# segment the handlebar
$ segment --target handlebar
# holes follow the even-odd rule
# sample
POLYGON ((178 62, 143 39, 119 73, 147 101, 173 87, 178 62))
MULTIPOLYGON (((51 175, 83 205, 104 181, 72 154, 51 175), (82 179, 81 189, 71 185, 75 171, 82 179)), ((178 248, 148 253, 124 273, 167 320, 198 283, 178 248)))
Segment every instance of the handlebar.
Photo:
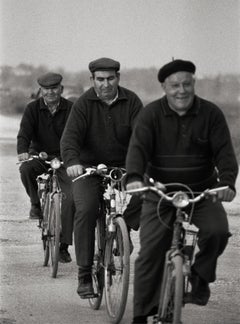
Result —
POLYGON ((60 168, 63 163, 62 161, 61 161, 56 157, 52 159, 49 161, 47 160, 48 156, 49 155, 45 152, 41 152, 37 155, 30 155, 28 159, 27 160, 19 161, 15 164, 20 164, 31 161, 31 160, 35 159, 44 161, 45 163, 50 165, 52 169, 56 169, 60 168))
POLYGON ((178 208, 183 208, 189 205, 189 204, 193 204, 200 201, 201 200, 205 197, 212 196, 216 196, 217 192, 222 191, 223 191, 229 188, 228 186, 223 186, 218 188, 208 189, 202 192, 198 195, 193 198, 189 197, 186 192, 182 191, 178 191, 176 192, 171 196, 168 194, 166 194, 162 191, 165 189, 165 185, 158 183, 157 185, 149 186, 128 190, 125 192, 129 194, 143 193, 148 192, 150 191, 155 193, 160 197, 169 202, 172 202, 173 205, 178 208))
POLYGON ((87 177, 91 175, 99 175, 109 179, 115 182, 117 182, 121 181, 126 173, 126 171, 124 168, 116 167, 112 167, 108 168, 105 164, 100 164, 96 167, 91 167, 85 168, 85 172, 72 180, 72 182, 74 182, 80 179, 87 177))

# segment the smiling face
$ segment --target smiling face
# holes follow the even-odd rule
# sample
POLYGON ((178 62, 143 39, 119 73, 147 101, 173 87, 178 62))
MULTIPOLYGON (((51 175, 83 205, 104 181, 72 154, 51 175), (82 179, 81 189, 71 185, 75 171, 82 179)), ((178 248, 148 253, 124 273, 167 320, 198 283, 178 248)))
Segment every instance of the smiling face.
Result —
POLYGON ((58 85, 55 87, 47 88, 41 87, 41 92, 42 96, 47 104, 49 105, 53 105, 58 103, 60 99, 61 95, 63 91, 63 87, 62 85, 58 85))
POLYGON ((162 85, 164 91, 165 91, 170 108, 180 115, 184 115, 191 107, 194 99, 195 91, 194 87, 195 83, 192 73, 183 71, 181 72, 177 72, 167 77, 162 85))
POLYGON ((118 73, 114 71, 96 71, 92 77, 91 76, 92 83, 93 81, 93 86, 99 98, 104 101, 108 101, 114 99, 117 93, 117 90, 120 78, 119 73, 118 73))

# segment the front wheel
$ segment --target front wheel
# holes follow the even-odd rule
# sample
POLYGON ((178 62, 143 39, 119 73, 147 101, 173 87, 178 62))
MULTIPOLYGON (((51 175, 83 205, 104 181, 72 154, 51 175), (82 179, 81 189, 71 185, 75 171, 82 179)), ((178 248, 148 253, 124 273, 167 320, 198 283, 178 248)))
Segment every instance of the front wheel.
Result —
POLYGON ((116 231, 111 233, 108 239, 106 244, 105 255, 105 293, 106 305, 108 314, 112 321, 112 323, 116 324, 120 322, 124 313, 126 305, 128 293, 129 283, 130 263, 130 259, 129 238, 127 228, 125 222, 121 216, 115 218, 114 222, 115 222, 116 231))
POLYGON ((48 265, 50 252, 49 243, 48 228, 50 213, 50 203, 51 205, 50 198, 50 194, 48 193, 45 198, 44 203, 42 207, 43 212, 42 229, 42 238, 44 257, 43 262, 43 266, 47 266, 48 265))
POLYGON ((161 288, 158 316, 159 323, 164 324, 170 323, 177 324, 181 324, 181 314, 183 302, 183 259, 181 255, 177 255, 172 257, 170 261, 168 259, 165 263, 164 271, 161 288))
POLYGON ((89 298, 89 303, 92 309, 97 310, 99 309, 102 301, 103 292, 104 284, 104 276, 103 259, 105 240, 105 220, 102 214, 97 220, 96 224, 95 233, 95 247, 94 262, 92 272, 93 285, 94 289, 95 297, 93 298, 89 298))
POLYGON ((57 274, 59 258, 60 232, 61 234, 61 195, 57 193, 55 193, 51 202, 50 210, 49 227, 49 235, 48 242, 50 251, 51 259, 51 266, 52 278, 56 278, 57 274))

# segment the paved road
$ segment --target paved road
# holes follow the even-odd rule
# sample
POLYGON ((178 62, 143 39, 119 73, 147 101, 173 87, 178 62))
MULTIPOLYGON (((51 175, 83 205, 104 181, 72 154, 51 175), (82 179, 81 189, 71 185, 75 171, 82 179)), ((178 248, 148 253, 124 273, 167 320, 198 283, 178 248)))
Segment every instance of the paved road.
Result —
MULTIPOLYGON (((36 225, 36 221, 28 221, 28 200, 19 179, 18 169, 15 163, 16 159, 14 153, 15 141, 10 138, 3 140, 0 136, 0 190, 1 194, 0 209, 0 262, 1 270, 0 293, 0 324, 66 324, 109 323, 105 310, 104 301, 100 311, 91 310, 87 301, 80 300, 75 291, 77 285, 75 256, 73 247, 70 250, 74 261, 70 264, 64 265, 60 264, 58 278, 52 279, 50 275, 50 269, 42 266, 42 254, 40 236, 40 232, 36 225)), ((240 324, 240 318, 239 304, 240 296, 239 268, 240 264, 240 218, 236 216, 239 212, 240 201, 239 197, 229 210, 231 214, 229 218, 230 225, 233 235, 226 251, 219 261, 218 274, 218 280, 211 285, 212 296, 207 307, 189 306, 185 308, 183 316, 185 324, 240 324)), ((138 232, 134 236, 135 249, 132 256, 130 288, 127 308, 122 323, 130 324, 132 315, 132 298, 133 264, 139 247, 138 232)))

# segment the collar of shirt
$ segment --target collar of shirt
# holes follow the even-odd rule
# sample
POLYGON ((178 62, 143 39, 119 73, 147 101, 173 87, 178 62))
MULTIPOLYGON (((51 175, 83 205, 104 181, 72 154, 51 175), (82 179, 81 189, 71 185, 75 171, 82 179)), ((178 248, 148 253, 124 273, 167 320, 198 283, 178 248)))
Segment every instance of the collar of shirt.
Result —
POLYGON ((96 92, 96 94, 99 99, 105 103, 110 106, 110 105, 118 99, 118 89, 116 95, 112 100, 102 100, 96 92))
MULTIPOLYGON (((119 100, 128 100, 128 98, 124 91, 124 88, 118 86, 118 91, 116 96, 111 103, 115 102, 119 100)), ((91 87, 86 93, 86 97, 88 100, 101 101, 102 101, 97 95, 93 87, 91 87)))
POLYGON ((53 105, 49 106, 45 100, 43 99, 45 105, 53 116, 57 111, 59 109, 60 103, 60 99, 58 103, 53 105))

